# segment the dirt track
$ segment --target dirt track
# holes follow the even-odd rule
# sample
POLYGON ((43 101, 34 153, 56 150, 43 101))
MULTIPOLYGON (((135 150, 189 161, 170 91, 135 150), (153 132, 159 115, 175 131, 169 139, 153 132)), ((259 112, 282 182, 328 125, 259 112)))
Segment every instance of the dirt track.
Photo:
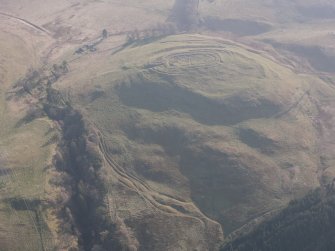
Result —
POLYGON ((42 27, 35 24, 25 19, 18 17, 15 16, 7 13, 1 12, 0 11, 0 15, 8 17, 19 21, 35 29, 48 35, 51 35, 51 33, 47 30, 42 27))

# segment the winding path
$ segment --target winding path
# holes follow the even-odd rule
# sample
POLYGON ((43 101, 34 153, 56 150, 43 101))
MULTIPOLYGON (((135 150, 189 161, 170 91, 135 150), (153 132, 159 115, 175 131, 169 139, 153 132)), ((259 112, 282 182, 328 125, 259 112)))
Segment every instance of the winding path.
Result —
POLYGON ((99 147, 102 154, 107 165, 110 166, 117 175, 118 181, 129 189, 135 191, 143 200, 146 204, 154 209, 166 214, 170 214, 183 217, 192 218, 196 220, 201 222, 203 226, 207 226, 211 222, 217 224, 216 222, 202 214, 200 210, 191 202, 184 202, 158 192, 152 189, 145 181, 134 175, 126 172, 123 167, 116 163, 110 155, 107 145, 101 132, 98 132, 99 142, 99 147))

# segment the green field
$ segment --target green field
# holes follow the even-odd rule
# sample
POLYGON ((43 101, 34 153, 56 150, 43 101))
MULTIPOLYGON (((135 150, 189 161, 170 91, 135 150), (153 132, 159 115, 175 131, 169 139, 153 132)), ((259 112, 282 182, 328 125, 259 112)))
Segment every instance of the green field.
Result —
POLYGON ((47 171, 48 167, 51 163, 54 146, 53 144, 48 144, 54 133, 51 122, 46 119, 39 119, 27 124, 21 122, 24 117, 27 110, 28 99, 19 101, 14 98, 10 98, 10 91, 14 82, 18 80, 19 76, 24 74, 30 64, 33 65, 33 54, 29 47, 27 48, 22 40, 11 34, 1 32, 1 64, 0 109, 0 204, 1 211, 0 216, 0 242, 1 250, 41 250, 42 245, 47 249, 53 247, 53 239, 49 230, 45 222, 46 218, 45 203, 47 196, 45 188, 45 184, 47 180, 47 171), (19 64, 26 61, 26 65, 19 64))

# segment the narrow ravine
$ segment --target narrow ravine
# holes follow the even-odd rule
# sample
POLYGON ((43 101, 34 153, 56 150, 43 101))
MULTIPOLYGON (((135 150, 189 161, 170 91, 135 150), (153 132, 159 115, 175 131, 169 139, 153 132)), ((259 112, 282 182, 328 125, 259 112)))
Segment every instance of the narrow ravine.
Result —
POLYGON ((105 204, 107 192, 104 181, 101 174, 102 163, 98 149, 98 145, 94 143, 94 137, 91 130, 87 126, 80 112, 72 107, 71 103, 68 99, 64 98, 62 93, 52 87, 59 77, 66 74, 68 70, 66 63, 60 66, 54 66, 52 72, 45 72, 45 70, 41 70, 30 73, 14 87, 16 90, 16 95, 23 98, 27 95, 36 101, 34 107, 31 107, 31 112, 25 118, 28 122, 38 117, 45 116, 54 122, 56 128, 58 128, 59 135, 57 152, 54 157, 53 164, 59 175, 60 179, 52 184, 55 191, 61 190, 63 194, 57 194, 61 199, 57 201, 58 203, 49 202, 49 206, 52 207, 58 219, 59 225, 57 232, 60 236, 58 239, 63 240, 58 243, 57 249, 64 250, 92 250, 92 248, 101 248, 104 250, 120 250, 124 247, 116 240, 114 232, 118 227, 107 217, 108 213, 106 202, 105 204), (101 233, 104 233, 103 239, 101 233))

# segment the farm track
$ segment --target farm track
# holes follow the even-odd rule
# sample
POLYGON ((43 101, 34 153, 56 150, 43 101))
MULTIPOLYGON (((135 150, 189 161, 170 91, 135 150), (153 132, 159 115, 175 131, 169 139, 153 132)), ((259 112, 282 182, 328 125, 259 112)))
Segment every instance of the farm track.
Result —
POLYGON ((282 209, 284 208, 279 208, 277 209, 269 210, 258 216, 252 219, 248 222, 237 229, 233 232, 229 234, 226 238, 225 242, 227 242, 227 243, 233 240, 243 233, 246 232, 251 229, 258 225, 260 223, 274 215, 282 209))
POLYGON ((281 112, 280 113, 275 115, 275 118, 278 118, 283 116, 289 113, 300 105, 304 98, 309 95, 310 91, 310 89, 306 91, 305 91, 299 98, 285 110, 281 112))
POLYGON ((106 164, 111 167, 118 177, 119 182, 126 186, 129 189, 136 192, 147 205, 155 210, 166 214, 195 219, 195 220, 200 221, 203 226, 207 226, 208 222, 217 223, 210 219, 201 213, 192 203, 188 202, 184 202, 170 196, 165 195, 158 192, 152 189, 145 181, 134 175, 126 172, 123 167, 116 163, 110 155, 108 148, 104 139, 103 135, 99 132, 98 134, 99 138, 99 146, 100 150, 104 157, 106 164), (174 207, 182 208, 183 212, 179 211, 174 207), (191 210, 187 210, 191 208, 191 210))
POLYGON ((25 19, 9 14, 8 13, 0 12, 0 15, 14 19, 20 21, 22 23, 26 24, 26 25, 31 27, 34 28, 34 29, 44 33, 45 34, 49 36, 50 34, 50 32, 42 27, 35 24, 25 19))
POLYGON ((106 144, 102 136, 100 134, 99 137, 100 141, 99 146, 100 150, 103 154, 105 160, 108 165, 113 168, 113 169, 118 176, 119 181, 123 184, 129 189, 135 191, 143 200, 149 206, 151 206, 166 213, 171 213, 178 214, 178 212, 172 208, 166 208, 166 206, 159 203, 158 202, 153 200, 152 196, 145 196, 144 194, 145 192, 149 192, 148 186, 147 185, 143 185, 143 182, 133 176, 126 173, 123 168, 118 165, 110 156, 108 152, 106 144), (164 206, 164 208, 160 207, 164 206))

